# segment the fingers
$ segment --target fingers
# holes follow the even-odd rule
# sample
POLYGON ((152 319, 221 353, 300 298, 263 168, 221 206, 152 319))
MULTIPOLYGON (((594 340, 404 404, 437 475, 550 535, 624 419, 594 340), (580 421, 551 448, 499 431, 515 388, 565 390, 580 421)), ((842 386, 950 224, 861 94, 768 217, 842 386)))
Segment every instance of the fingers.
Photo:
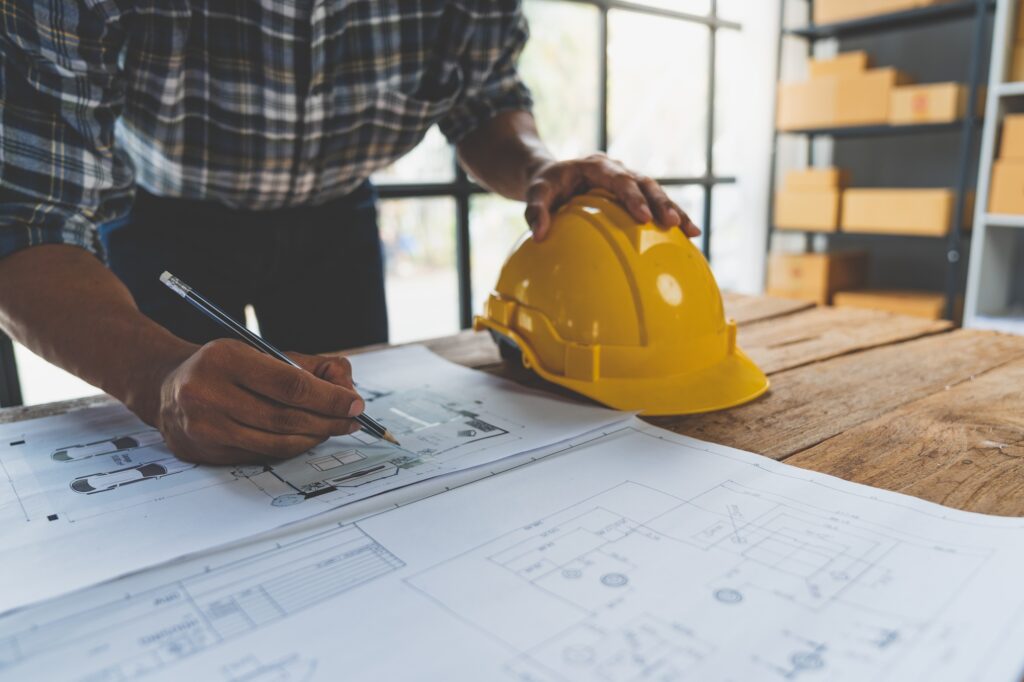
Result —
POLYGON ((627 210, 633 219, 641 223, 646 223, 654 220, 654 215, 650 206, 634 175, 626 170, 622 165, 603 156, 597 156, 583 161, 583 175, 590 187, 602 188, 611 191, 627 210))
POLYGON ((234 420, 245 426, 272 434, 304 436, 324 439, 333 436, 347 435, 359 430, 360 426, 355 420, 346 418, 327 417, 304 410, 272 402, 243 389, 237 387, 226 399, 231 408, 230 414, 234 420))
POLYGON ((527 192, 527 205, 525 213, 525 218, 536 240, 543 241, 549 232, 551 223, 551 215, 554 191, 550 182, 546 180, 538 180, 531 184, 527 192))
MULTIPOLYGON (((331 418, 343 418, 354 417, 363 411, 364 403, 358 394, 351 388, 328 381, 307 371, 299 370, 239 343, 235 347, 223 352, 225 356, 214 360, 224 363, 225 369, 236 385, 278 403, 298 408, 331 418)), ((350 375, 350 370, 343 369, 348 360, 340 359, 329 360, 331 365, 326 371, 334 376, 350 375)))
POLYGON ((682 226, 684 213, 673 203, 659 184, 651 178, 643 175, 636 175, 636 180, 648 204, 653 210, 659 225, 666 228, 682 226))

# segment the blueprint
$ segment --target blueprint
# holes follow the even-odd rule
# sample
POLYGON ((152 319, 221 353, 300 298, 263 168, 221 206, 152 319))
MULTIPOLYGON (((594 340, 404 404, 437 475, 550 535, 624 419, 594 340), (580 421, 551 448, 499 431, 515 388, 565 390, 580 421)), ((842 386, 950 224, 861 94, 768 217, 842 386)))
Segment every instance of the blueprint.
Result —
POLYGON ((351 361, 369 412, 393 432, 402 443, 400 448, 362 432, 329 440, 294 459, 271 465, 224 467, 199 466, 176 459, 163 444, 159 432, 147 427, 120 405, 82 409, 58 416, 0 426, 0 553, 0 584, 19 584, 19 590, 0 590, 0 612, 246 537, 422 481, 489 464, 513 454, 536 451, 588 431, 624 420, 628 415, 542 395, 497 378, 446 362, 420 346, 354 356, 351 361))
POLYGON ((504 680, 511 682, 674 680, 1019 680, 1024 669, 1024 587, 1024 521, 966 513, 844 481, 662 431, 635 420, 571 440, 546 457, 509 456, 481 478, 466 471, 423 484, 430 493, 403 496, 386 510, 355 504, 224 550, 123 578, 0 617, 0 679, 111 680, 368 680, 387 679, 504 680))

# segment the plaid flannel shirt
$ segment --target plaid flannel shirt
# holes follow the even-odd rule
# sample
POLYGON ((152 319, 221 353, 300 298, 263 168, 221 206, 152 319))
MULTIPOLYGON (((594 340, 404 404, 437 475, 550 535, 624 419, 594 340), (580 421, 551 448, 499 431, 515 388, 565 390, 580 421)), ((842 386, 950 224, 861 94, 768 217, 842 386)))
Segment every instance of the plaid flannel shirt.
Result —
POLYGON ((411 150, 435 122, 453 143, 501 111, 531 108, 530 96, 514 67, 528 35, 520 0, 18 0, 2 0, 0 14, 0 258, 24 247, 47 243, 70 243, 98 253, 97 227, 129 216, 135 183, 153 194, 216 201, 234 208, 265 209, 325 202, 347 194, 374 172, 411 150))

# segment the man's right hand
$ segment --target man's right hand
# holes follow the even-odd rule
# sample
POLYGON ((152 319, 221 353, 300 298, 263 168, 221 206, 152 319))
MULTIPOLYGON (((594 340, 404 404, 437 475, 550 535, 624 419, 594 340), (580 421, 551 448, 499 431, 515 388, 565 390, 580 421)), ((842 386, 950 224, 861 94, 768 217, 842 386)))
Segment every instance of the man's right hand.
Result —
POLYGON ((204 345, 168 373, 160 384, 158 408, 152 419, 163 434, 167 445, 175 455, 186 461, 213 464, 230 464, 271 461, 295 456, 333 436, 349 434, 361 428, 354 418, 364 410, 364 402, 353 387, 350 364, 346 358, 288 354, 305 369, 299 370, 235 340, 218 340, 204 345))

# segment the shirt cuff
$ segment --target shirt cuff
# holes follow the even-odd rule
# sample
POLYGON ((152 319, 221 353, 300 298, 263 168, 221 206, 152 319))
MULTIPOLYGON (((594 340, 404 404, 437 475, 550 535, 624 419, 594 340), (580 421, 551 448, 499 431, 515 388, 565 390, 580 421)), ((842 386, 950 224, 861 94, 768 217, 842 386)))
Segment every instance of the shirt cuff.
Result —
MULTIPOLYGON (((96 226, 84 216, 66 216, 50 214, 40 221, 37 216, 33 222, 18 220, 17 216, 0 215, 0 259, 26 248, 48 244, 63 244, 77 246, 98 257, 103 258, 96 226)), ((5 212, 4 207, 0 207, 0 212, 5 212)))
POLYGON ((512 83, 495 95, 485 94, 470 98, 458 103, 439 124, 440 129, 451 144, 456 144, 469 134, 500 113, 508 111, 532 111, 533 101, 530 90, 516 77, 512 83))

